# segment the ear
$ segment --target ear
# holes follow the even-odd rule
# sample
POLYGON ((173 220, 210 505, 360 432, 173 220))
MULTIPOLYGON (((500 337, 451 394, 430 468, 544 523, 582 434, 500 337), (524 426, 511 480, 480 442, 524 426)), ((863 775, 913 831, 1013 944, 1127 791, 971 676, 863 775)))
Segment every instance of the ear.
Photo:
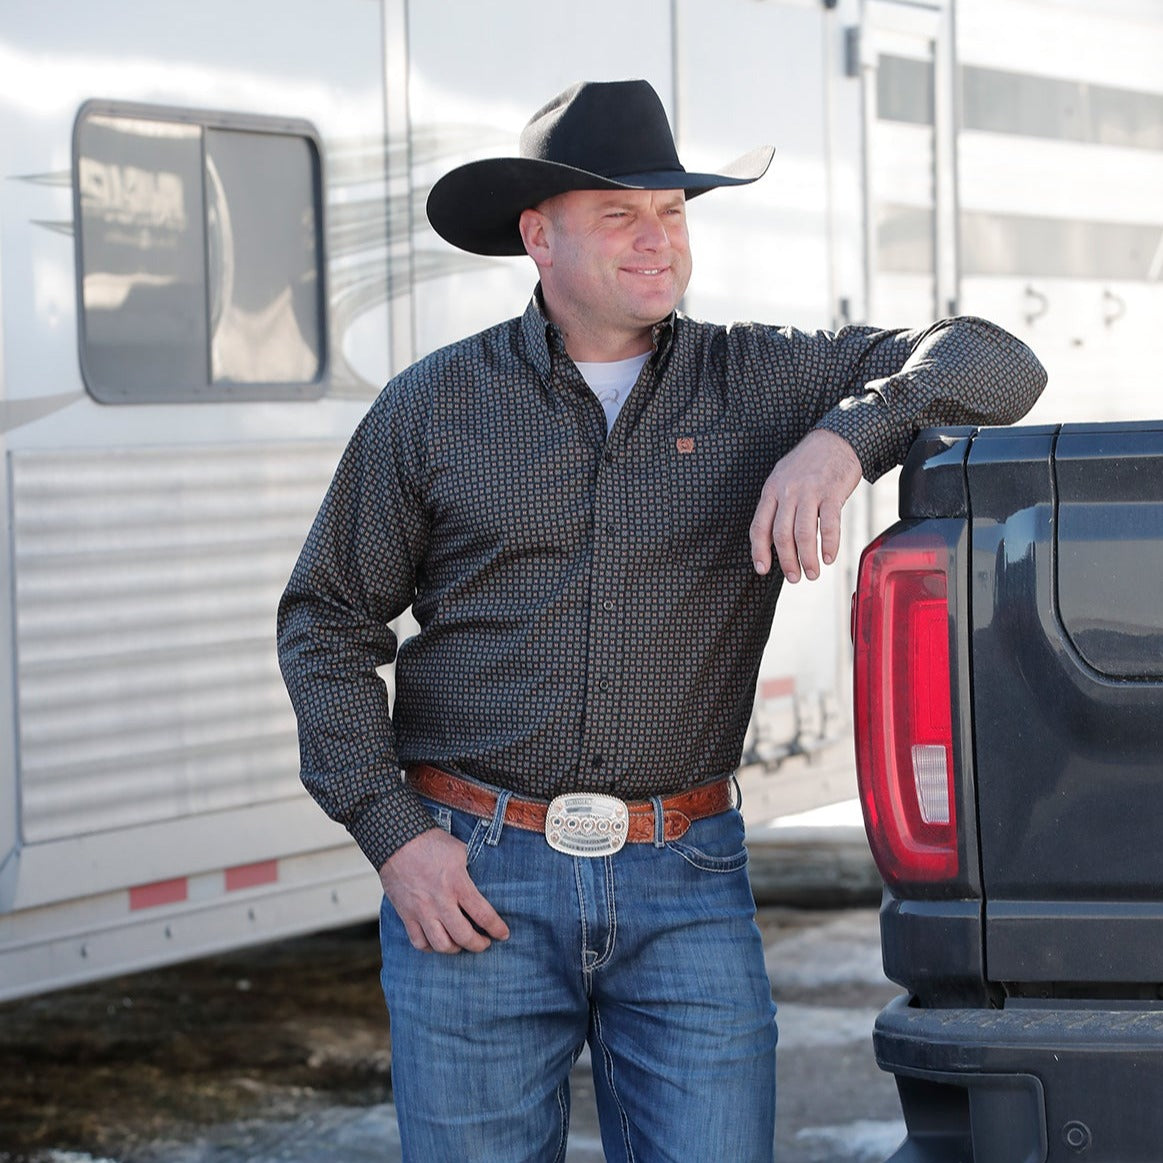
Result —
POLYGON ((550 234, 552 227, 546 215, 536 208, 523 210, 519 219, 519 230, 527 253, 534 261, 539 268, 547 267, 552 265, 550 254, 550 234))

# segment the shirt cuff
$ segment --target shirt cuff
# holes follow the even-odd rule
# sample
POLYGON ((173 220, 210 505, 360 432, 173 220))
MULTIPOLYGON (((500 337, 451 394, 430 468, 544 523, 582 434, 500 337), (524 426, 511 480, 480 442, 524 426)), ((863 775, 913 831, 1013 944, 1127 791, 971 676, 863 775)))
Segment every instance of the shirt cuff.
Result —
POLYGON ((433 817, 411 788, 401 782, 387 798, 372 803, 347 823, 348 830, 362 852, 378 872, 391 855, 410 840, 437 825, 433 817))

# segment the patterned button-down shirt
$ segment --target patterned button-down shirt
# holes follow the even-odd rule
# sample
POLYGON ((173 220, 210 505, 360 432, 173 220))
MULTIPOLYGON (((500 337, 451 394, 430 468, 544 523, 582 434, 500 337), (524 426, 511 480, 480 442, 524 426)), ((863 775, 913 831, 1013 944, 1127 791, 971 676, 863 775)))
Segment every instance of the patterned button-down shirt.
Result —
POLYGON ((870 480, 901 461, 916 433, 926 425, 1008 423, 1024 415, 1044 386, 1045 372, 1025 344, 985 321, 959 318, 916 332, 849 327, 835 334, 753 324, 711 325, 677 314, 655 328, 653 350, 609 435, 601 409, 535 297, 524 315, 423 358, 389 383, 352 436, 279 607, 281 665, 299 720, 303 782, 331 817, 344 823, 375 867, 433 820, 400 775, 402 766, 422 761, 537 798, 590 789, 631 799, 672 792, 729 772, 738 764, 761 658, 782 580, 778 567, 759 577, 751 563, 748 530, 763 481, 775 463, 815 426, 849 440, 870 480), (411 605, 421 631, 399 645, 389 623, 411 605), (376 668, 396 659, 394 715, 376 668))

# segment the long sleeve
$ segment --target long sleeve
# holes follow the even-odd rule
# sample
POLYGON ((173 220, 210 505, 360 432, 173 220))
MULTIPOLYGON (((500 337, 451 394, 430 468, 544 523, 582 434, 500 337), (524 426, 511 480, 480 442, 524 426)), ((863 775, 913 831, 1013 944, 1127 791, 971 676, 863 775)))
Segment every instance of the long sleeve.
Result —
POLYGON ((847 394, 824 414, 816 425, 842 435, 857 451, 866 479, 873 480, 902 461, 917 433, 927 426, 968 424, 985 425, 1014 423, 1028 412, 1046 384, 1046 372, 1031 350, 1015 337, 990 322, 969 316, 943 320, 922 331, 869 333, 863 329, 846 329, 834 337, 835 374, 846 380, 847 394))
POLYGON ((302 781, 330 817, 345 825, 369 860, 377 869, 397 847, 433 824, 430 816, 402 781, 386 687, 376 669, 395 660, 398 641, 389 624, 413 603, 416 569, 425 549, 425 518, 410 481, 417 468, 417 432, 401 419, 405 401, 389 387, 353 435, 282 597, 278 617, 279 664, 299 722, 302 781))

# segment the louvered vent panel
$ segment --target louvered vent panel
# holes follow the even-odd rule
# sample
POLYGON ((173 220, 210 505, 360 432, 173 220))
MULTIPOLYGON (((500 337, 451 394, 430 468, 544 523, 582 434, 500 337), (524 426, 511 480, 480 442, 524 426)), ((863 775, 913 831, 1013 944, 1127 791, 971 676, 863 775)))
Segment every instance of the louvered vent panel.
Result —
POLYGON ((299 794, 295 722, 278 670, 273 638, 277 602, 342 449, 332 445, 183 448, 17 453, 12 460, 23 838, 30 843, 247 805, 299 794))

